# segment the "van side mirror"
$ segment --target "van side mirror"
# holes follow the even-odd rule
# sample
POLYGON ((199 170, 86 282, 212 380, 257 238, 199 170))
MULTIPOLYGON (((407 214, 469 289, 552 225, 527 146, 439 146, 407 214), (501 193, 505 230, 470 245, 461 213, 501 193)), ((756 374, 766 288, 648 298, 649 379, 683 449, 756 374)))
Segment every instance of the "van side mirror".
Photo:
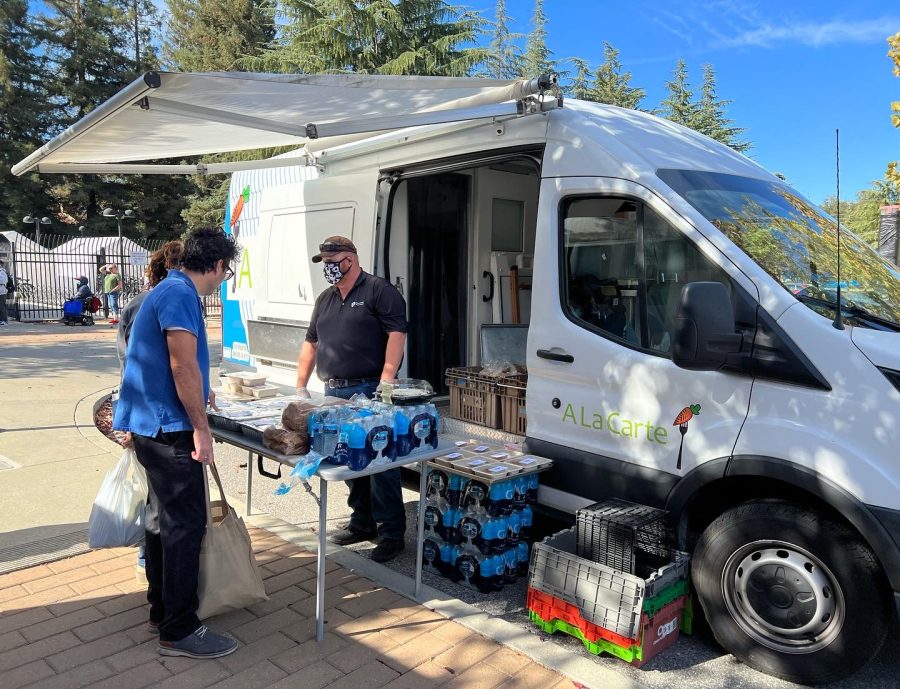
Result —
POLYGON ((721 282, 693 282, 683 286, 675 317, 672 356, 673 362, 679 367, 690 370, 718 370, 724 366, 729 354, 740 353, 743 336, 736 332, 732 303, 725 287, 721 282))

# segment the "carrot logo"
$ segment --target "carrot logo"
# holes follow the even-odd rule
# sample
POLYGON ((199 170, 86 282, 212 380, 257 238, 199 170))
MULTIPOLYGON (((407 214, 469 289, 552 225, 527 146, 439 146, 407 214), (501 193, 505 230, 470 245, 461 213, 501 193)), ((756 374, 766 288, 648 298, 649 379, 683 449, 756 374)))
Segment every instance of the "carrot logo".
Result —
POLYGON ((234 229, 241 215, 246 204, 249 203, 250 191, 249 185, 244 187, 231 213, 230 226, 236 239, 238 230, 234 229))
POLYGON ((687 432, 689 423, 694 417, 700 414, 701 404, 693 404, 684 408, 680 411, 672 425, 679 427, 681 438, 676 468, 680 470, 682 467, 682 457, 684 437, 687 432))

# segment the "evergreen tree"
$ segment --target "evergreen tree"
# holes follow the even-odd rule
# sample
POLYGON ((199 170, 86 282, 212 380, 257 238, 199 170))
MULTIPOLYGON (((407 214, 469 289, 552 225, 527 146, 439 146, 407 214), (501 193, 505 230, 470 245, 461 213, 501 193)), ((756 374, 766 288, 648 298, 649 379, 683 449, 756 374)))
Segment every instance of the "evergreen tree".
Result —
POLYGON ((547 45, 547 19, 543 10, 543 0, 536 0, 534 13, 532 17, 532 32, 528 35, 522 62, 520 75, 524 78, 534 78, 542 75, 556 72, 556 63, 552 59, 552 52, 547 45))
POLYGON ((278 42, 261 57, 246 62, 251 68, 285 72, 354 72, 370 74, 389 74, 463 76, 488 60, 489 50, 474 45, 484 34, 486 21, 476 13, 440 0, 283 0, 284 22, 278 42))
POLYGON ((685 126, 693 128, 697 120, 697 107, 693 100, 693 93, 690 89, 687 78, 687 69, 684 59, 679 59, 672 80, 665 82, 668 93, 667 97, 662 101, 658 114, 663 117, 685 126))
POLYGON ((745 130, 734 126, 732 121, 726 116, 726 108, 733 101, 718 99, 716 94, 715 75, 712 65, 706 63, 703 67, 703 80, 700 98, 696 105, 696 118, 693 126, 695 130, 731 147, 742 153, 751 147, 750 143, 737 140, 745 130))
POLYGON ((3 0, 0 4, 0 186, 4 190, 0 197, 0 222, 4 229, 27 231, 27 227, 22 225, 22 217, 35 213, 42 216, 49 213, 51 206, 42 181, 35 173, 16 178, 11 175, 11 167, 39 146, 44 131, 47 127, 48 105, 43 83, 46 77, 43 59, 36 54, 37 43, 32 22, 28 15, 28 0, 3 0))
POLYGON ((506 12, 506 0, 497 0, 495 15, 494 26, 489 47, 489 55, 486 62, 485 76, 497 79, 516 79, 521 72, 521 52, 515 42, 521 35, 511 33, 508 28, 509 18, 506 12))
POLYGON ((164 59, 167 65, 179 71, 240 71, 240 61, 260 54, 275 39, 275 0, 167 0, 169 16, 163 49, 164 59))
POLYGON ((619 59, 619 51, 612 47, 608 42, 604 42, 604 61, 596 70, 591 90, 596 101, 625 108, 638 109, 645 95, 644 89, 631 87, 630 82, 632 76, 630 72, 623 72, 621 63, 619 59))
POLYGON ((574 99, 589 101, 595 101, 596 99, 593 90, 590 85, 589 80, 591 73, 591 68, 589 64, 581 58, 574 57, 567 60, 572 63, 575 70, 575 76, 570 84, 565 87, 566 94, 574 99))

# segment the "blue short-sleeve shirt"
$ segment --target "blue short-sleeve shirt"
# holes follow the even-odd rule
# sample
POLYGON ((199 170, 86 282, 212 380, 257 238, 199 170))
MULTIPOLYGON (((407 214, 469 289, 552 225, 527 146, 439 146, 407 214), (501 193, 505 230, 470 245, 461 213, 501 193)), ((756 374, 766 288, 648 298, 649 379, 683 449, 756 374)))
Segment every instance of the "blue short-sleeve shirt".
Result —
POLYGON ((166 330, 185 330, 197 336, 197 362, 201 373, 204 399, 209 397, 209 354, 201 301, 193 283, 182 271, 170 270, 167 278, 147 295, 134 321, 129 339, 126 363, 113 425, 115 429, 150 437, 162 432, 193 430, 193 425, 178 396, 171 370, 166 330))

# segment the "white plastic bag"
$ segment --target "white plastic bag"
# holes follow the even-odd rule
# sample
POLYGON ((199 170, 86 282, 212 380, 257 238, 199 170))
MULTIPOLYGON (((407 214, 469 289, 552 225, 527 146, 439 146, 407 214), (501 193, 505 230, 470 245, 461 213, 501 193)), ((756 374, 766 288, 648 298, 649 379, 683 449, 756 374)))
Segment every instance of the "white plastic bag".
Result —
POLYGON ((126 449, 117 464, 105 477, 93 505, 89 521, 89 547, 96 548, 125 547, 139 544, 144 539, 144 515, 148 492, 147 476, 144 469, 139 463, 133 449, 126 449))

